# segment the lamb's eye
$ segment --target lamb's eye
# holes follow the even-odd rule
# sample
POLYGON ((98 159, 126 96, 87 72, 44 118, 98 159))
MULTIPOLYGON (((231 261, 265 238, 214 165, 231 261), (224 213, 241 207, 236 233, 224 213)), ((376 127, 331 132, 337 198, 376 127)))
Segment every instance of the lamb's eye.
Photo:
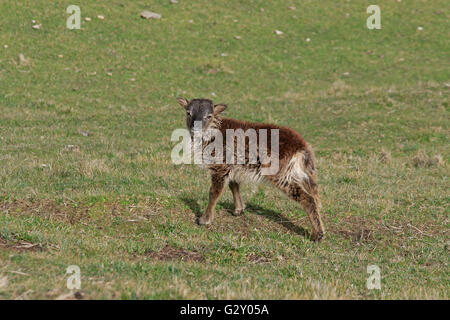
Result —
POLYGON ((209 120, 210 119, 212 118, 212 114, 208 114, 208 115, 204 117, 209 120))
POLYGON ((187 116, 190 117, 191 117, 191 112, 189 111, 187 111, 187 116))

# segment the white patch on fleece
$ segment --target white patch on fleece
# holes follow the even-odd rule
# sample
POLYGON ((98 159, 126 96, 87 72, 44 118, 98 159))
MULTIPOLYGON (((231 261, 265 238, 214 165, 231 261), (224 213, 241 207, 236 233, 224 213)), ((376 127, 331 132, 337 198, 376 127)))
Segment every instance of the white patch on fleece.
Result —
MULTIPOLYGON (((277 175, 279 178, 277 185, 281 187, 294 183, 300 186, 305 192, 309 194, 307 190, 304 187, 304 183, 309 181, 309 177, 304 168, 304 156, 302 152, 297 152, 291 159, 286 166, 282 168, 277 175)), ((234 166, 230 172, 229 179, 238 183, 258 183, 264 180, 265 176, 261 174, 261 170, 257 168, 249 168, 245 166, 234 166)))
POLYGON ((299 152, 294 155, 286 166, 280 170, 279 177, 280 175, 279 185, 282 186, 288 184, 294 183, 298 184, 302 186, 304 181, 305 180, 309 180, 308 174, 304 171, 304 156, 302 152, 299 152))
POLYGON ((246 167, 244 166, 234 166, 232 170, 230 171, 229 175, 229 179, 238 183, 259 183, 264 177, 259 169, 255 168, 256 169, 246 167))

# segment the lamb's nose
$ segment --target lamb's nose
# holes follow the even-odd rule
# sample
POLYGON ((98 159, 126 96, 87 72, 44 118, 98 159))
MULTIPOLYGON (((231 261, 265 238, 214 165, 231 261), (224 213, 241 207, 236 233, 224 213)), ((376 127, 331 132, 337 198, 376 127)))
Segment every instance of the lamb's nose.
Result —
POLYGON ((194 121, 191 125, 191 131, 201 131, 202 129, 202 122, 200 121, 194 121))

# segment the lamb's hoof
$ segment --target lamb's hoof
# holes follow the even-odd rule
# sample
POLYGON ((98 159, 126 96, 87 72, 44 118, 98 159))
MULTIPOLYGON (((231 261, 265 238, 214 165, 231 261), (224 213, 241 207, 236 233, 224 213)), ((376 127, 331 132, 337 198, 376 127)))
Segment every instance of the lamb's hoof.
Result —
POLYGON ((323 239, 325 233, 323 232, 315 233, 315 232, 311 234, 311 240, 317 243, 323 239))
POLYGON ((200 225, 207 225, 211 224, 212 221, 213 220, 204 216, 202 216, 198 218, 197 223, 200 225))
POLYGON ((239 216, 243 214, 244 213, 244 209, 235 209, 232 214, 235 216, 239 216))

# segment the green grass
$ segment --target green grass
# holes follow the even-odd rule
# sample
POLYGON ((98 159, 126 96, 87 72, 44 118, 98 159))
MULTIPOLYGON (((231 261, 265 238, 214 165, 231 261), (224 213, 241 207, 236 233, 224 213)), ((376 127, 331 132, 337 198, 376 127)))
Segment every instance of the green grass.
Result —
POLYGON ((72 1, 3 1, 0 5, 0 299, 29 298, 55 298, 67 293, 65 268, 75 264, 81 268, 83 294, 87 299, 253 298, 448 299, 449 289, 449 110, 449 19, 446 1, 380 1, 382 30, 367 30, 366 25, 368 1, 252 1, 230 0, 222 4, 208 0, 184 1, 172 6, 169 1, 81 1, 82 30, 66 30, 66 9, 72 1), (218 204, 215 223, 208 228, 195 225, 195 215, 206 209, 209 180, 207 173, 192 165, 178 166, 171 163, 171 131, 184 125, 184 114, 176 102, 175 96, 202 97, 228 104, 227 116, 247 120, 271 122, 296 128, 310 143, 316 152, 326 237, 318 246, 303 236, 311 228, 303 211, 269 186, 244 187, 243 195, 249 209, 243 217, 231 216, 232 198, 228 190, 218 204), (380 266, 382 290, 367 290, 367 266, 372 264, 380 266), (162 20, 144 20, 138 16, 145 8, 162 14, 162 20), (37 30, 32 29, 32 19, 43 26, 37 30), (27 62, 20 62, 18 54, 23 54, 27 62))

